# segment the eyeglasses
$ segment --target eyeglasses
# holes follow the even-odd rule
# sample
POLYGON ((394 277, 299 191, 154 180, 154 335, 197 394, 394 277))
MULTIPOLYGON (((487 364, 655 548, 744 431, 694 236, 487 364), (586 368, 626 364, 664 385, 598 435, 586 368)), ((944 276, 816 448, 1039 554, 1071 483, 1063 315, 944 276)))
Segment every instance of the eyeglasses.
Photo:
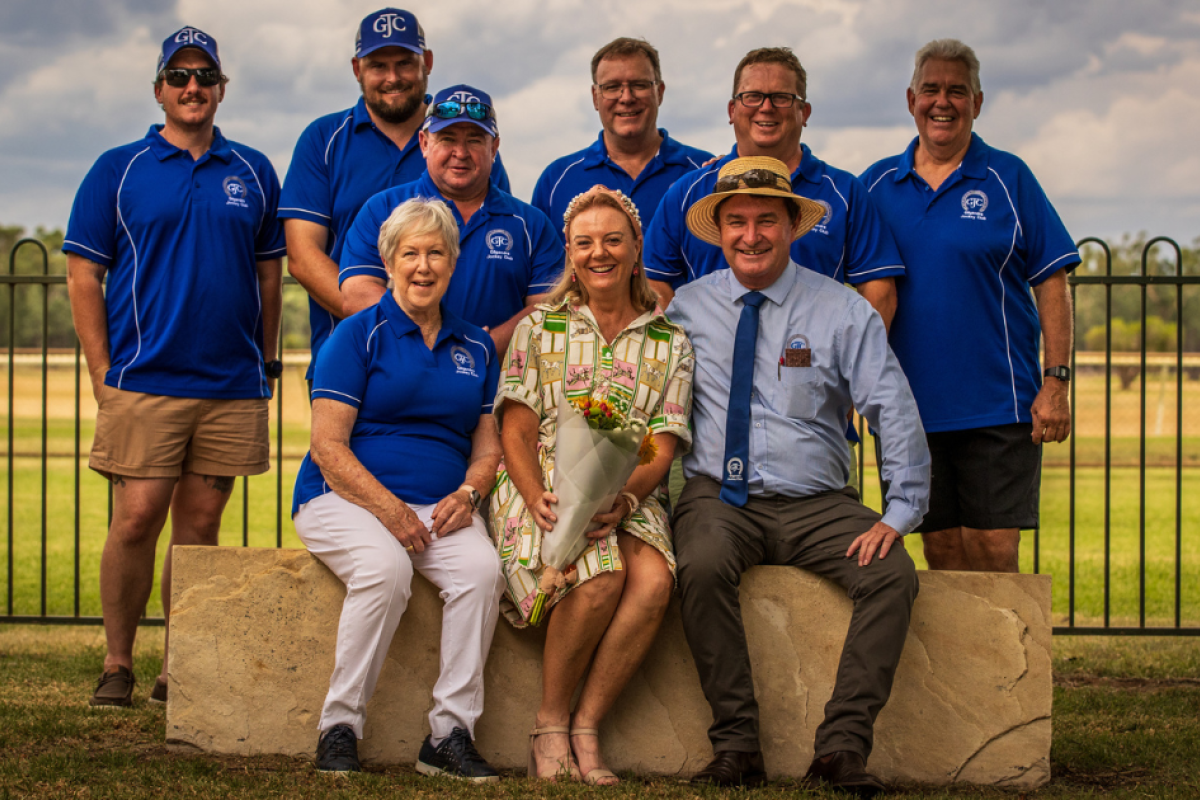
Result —
POLYGON ((186 87, 194 75, 200 87, 211 87, 220 83, 224 77, 218 68, 169 68, 161 71, 160 76, 169 86, 179 88, 186 87))
POLYGON ((805 101, 804 98, 796 94, 781 92, 774 93, 750 92, 743 92, 735 95, 733 99, 738 100, 744 107, 755 108, 761 107, 766 99, 770 98, 771 105, 776 108, 791 108, 798 99, 802 105, 805 101))
POLYGON ((451 100, 431 105, 426 115, 443 119, 450 119, 465 116, 473 120, 482 121, 496 118, 491 105, 479 102, 463 102, 451 100))
POLYGON ((615 100, 621 98, 626 86, 634 97, 642 97, 648 95, 658 83, 657 81, 638 80, 623 82, 611 82, 596 85, 602 97, 609 100, 615 100))
POLYGON ((714 189, 714 193, 729 192, 738 189, 743 185, 747 188, 773 188, 791 192, 791 186, 784 177, 768 169, 752 169, 738 174, 724 176, 718 179, 714 189))

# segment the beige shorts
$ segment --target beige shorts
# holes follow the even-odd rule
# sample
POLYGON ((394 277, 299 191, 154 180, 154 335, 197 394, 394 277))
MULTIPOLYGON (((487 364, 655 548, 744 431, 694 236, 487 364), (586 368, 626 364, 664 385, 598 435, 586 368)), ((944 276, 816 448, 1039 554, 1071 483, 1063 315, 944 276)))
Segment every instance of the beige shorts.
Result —
POLYGON ((178 477, 185 473, 216 476, 243 476, 265 473, 269 467, 269 404, 265 398, 223 399, 173 397, 126 391, 105 385, 102 389, 89 467, 109 479, 114 475, 139 478, 178 477))

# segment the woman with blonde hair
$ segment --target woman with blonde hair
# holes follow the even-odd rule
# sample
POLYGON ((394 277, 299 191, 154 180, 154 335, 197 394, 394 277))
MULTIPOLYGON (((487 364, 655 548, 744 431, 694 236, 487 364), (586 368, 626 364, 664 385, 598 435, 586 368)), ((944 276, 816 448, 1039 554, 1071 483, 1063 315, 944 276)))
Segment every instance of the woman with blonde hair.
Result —
POLYGON ((503 460, 491 506, 491 521, 508 585, 502 611, 514 626, 525 627, 538 590, 542 534, 554 528, 556 496, 552 493, 558 400, 588 398, 608 401, 627 416, 646 421, 658 448, 655 460, 635 470, 611 508, 593 519, 601 526, 589 534, 590 545, 566 571, 567 585, 551 596, 543 668, 543 693, 530 744, 530 775, 549 778, 562 774, 604 786, 618 782, 600 755, 598 726, 650 648, 673 591, 675 566, 663 486, 677 445, 690 446, 689 418, 694 360, 687 336, 664 316, 643 272, 641 222, 636 206, 622 193, 597 186, 574 199, 564 215, 567 256, 563 277, 544 303, 519 324, 502 369, 503 380, 496 394, 495 415, 501 429, 503 460), (587 673, 573 716, 571 698, 587 673))

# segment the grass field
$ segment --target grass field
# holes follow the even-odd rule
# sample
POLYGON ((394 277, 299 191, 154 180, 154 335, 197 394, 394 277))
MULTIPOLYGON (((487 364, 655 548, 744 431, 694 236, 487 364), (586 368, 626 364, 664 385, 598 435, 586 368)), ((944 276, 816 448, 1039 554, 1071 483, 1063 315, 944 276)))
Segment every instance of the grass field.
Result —
MULTIPOLYGON (((75 460, 75 376, 72 367, 52 367, 48 373, 46 408, 46 511, 42 513, 42 408, 40 367, 19 366, 15 368, 12 503, 3 489, 5 509, 13 517, 11 554, 6 540, 0 537, 0 608, 18 615, 41 615, 44 586, 46 614, 71 615, 76 611, 75 569, 79 561, 78 610, 84 616, 99 615, 98 568, 108 516, 107 483, 85 467, 96 414, 85 380, 80 405, 80 461, 75 460), (79 494, 79 545, 75 543, 76 490, 79 494), (45 559, 42 554, 42 527, 46 530, 45 559), (7 576, 10 560, 14 576, 10 587, 7 576)), ((1109 622, 1114 625, 1137 625, 1143 613, 1139 573, 1141 558, 1139 460, 1140 384, 1123 393, 1114 386, 1108 516, 1109 534, 1107 568, 1105 556, 1104 387, 1101 377, 1084 374, 1077 385, 1078 441, 1075 484, 1075 625, 1104 624, 1106 573, 1109 590, 1109 622)), ((1145 618, 1150 625, 1175 625, 1176 588, 1180 587, 1181 624, 1200 625, 1200 468, 1200 396, 1200 383, 1185 382, 1180 512, 1180 581, 1176 582, 1175 383, 1152 372, 1148 386, 1145 528, 1145 618), (1160 394, 1164 420, 1157 420, 1160 394), (1154 437, 1157 422, 1166 433, 1154 437)), ((283 447, 272 434, 272 455, 282 452, 282 471, 275 460, 270 473, 239 482, 226 512, 221 543, 299 547, 289 516, 294 475, 306 450, 309 414, 301 368, 289 368, 284 376, 283 447)), ((1071 595, 1068 444, 1046 446, 1042 493, 1042 526, 1037 543, 1038 570, 1053 575, 1055 623, 1067 624, 1071 595)), ((868 442, 864 501, 878 509, 879 495, 872 448, 868 442)), ((1035 550, 1032 532, 1022 542, 1022 571, 1033 571, 1035 550)), ((907 545, 920 566, 924 566, 916 536, 907 545)), ((7 458, 0 458, 0 487, 8 481, 7 458)), ((156 595, 146 612, 152 617, 162 612, 156 595)), ((0 412, 7 423, 7 391, 0 399, 0 412)), ((0 448, 7 452, 7 429, 0 429, 0 448)), ((272 401, 273 424, 279 415, 272 401)))
MULTIPOLYGON (((496 786, 476 787, 420 776, 409 766, 381 767, 368 763, 366 772, 348 779, 322 776, 307 761, 280 757, 225 757, 171 752, 165 744, 165 709, 144 702, 149 686, 138 685, 138 705, 127 711, 96 713, 85 706, 104 647, 100 629, 0 625, 0 798, 233 798, 368 798, 417 797, 426 800, 492 800, 616 798, 670 800, 760 797, 769 800, 838 796, 801 791, 794 781, 777 781, 756 792, 697 790, 674 778, 638 779, 628 774, 620 787, 604 788, 534 783, 519 772, 507 772, 496 786)), ((1200 796, 1200 650, 1194 641, 1159 638, 1121 639, 1056 638, 1053 659, 1055 682, 1050 784, 1031 793, 958 785, 945 789, 901 786, 887 797, 988 800, 1010 798, 1188 798, 1200 796)), ((142 676, 154 675, 161 655, 162 630, 144 630, 136 647, 135 670, 142 676)))

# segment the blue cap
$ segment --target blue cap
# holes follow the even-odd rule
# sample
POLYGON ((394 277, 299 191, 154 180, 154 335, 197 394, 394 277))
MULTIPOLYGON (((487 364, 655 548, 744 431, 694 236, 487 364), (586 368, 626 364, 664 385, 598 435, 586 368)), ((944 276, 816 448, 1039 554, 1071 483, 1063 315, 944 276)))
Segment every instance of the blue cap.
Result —
POLYGON ((494 137, 499 136, 494 104, 488 94, 469 85, 461 84, 443 89, 436 94, 428 107, 423 129, 429 132, 434 133, 456 123, 467 122, 477 125, 494 137), (491 109, 491 115, 488 119, 480 120, 473 119, 465 113, 451 118, 444 118, 433 115, 437 105, 453 100, 460 103, 483 103, 491 109))
POLYGON ((189 47, 201 50, 210 60, 217 69, 221 69, 221 65, 216 41, 211 36, 196 28, 190 26, 186 26, 164 39, 162 46, 162 50, 158 60, 156 76, 165 68, 175 54, 181 50, 189 47))
POLYGON ((411 12, 393 8, 386 8, 369 15, 362 20, 356 39, 355 57, 359 58, 383 47, 396 46, 405 48, 422 55, 425 50, 425 42, 423 30, 416 18, 411 12))

